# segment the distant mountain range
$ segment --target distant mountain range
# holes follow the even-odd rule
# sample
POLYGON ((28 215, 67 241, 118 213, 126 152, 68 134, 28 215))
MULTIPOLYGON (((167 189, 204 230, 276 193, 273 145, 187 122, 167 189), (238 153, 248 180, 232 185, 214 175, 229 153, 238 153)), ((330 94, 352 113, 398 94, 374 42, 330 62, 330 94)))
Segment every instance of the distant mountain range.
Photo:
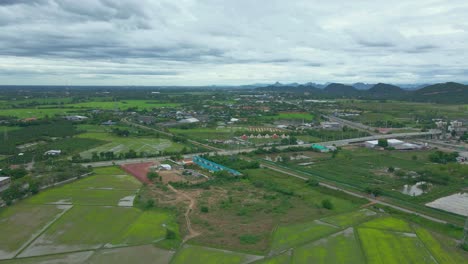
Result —
POLYGON ((448 103, 468 103, 468 85, 452 82, 442 83, 430 85, 425 85, 419 88, 411 87, 413 89, 403 89, 399 86, 383 83, 373 84, 357 83, 352 85, 348 85, 339 83, 331 83, 324 86, 313 83, 284 85, 276 82, 275 84, 256 88, 257 90, 266 91, 307 93, 321 97, 336 98, 351 98, 374 99, 405 100, 421 102, 448 103))

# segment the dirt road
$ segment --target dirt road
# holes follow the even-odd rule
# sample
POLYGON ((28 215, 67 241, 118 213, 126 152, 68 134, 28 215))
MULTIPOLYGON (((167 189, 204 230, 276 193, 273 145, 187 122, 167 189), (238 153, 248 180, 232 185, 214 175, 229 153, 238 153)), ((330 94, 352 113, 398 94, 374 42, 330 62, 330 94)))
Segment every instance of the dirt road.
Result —
POLYGON ((190 214, 193 210, 195 206, 196 202, 196 200, 188 195, 176 189, 168 183, 168 188, 177 194, 183 197, 187 200, 189 201, 189 205, 184 215, 186 222, 188 233, 183 239, 183 243, 184 242, 199 235, 201 234, 192 228, 190 218, 190 214))

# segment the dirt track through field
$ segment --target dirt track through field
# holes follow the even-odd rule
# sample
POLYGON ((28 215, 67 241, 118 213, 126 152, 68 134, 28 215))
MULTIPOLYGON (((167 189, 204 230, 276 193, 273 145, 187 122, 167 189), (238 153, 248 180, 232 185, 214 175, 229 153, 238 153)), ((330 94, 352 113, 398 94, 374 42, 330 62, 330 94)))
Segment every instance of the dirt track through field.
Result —
POLYGON ((183 239, 183 242, 185 242, 192 238, 196 237, 196 236, 200 235, 200 233, 192 229, 190 218, 190 214, 194 208, 196 203, 196 200, 188 195, 180 191, 179 191, 169 184, 168 183, 168 188, 177 194, 188 200, 189 200, 189 205, 184 215, 186 222, 188 233, 183 239))

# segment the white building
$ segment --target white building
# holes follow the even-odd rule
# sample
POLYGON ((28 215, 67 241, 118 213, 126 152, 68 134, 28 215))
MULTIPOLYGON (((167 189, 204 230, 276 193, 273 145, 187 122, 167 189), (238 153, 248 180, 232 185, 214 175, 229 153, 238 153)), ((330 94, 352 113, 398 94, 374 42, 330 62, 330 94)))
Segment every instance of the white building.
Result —
POLYGON ((342 125, 340 123, 336 122, 321 122, 321 128, 331 130, 338 130, 342 128, 342 125))
POLYGON ((365 147, 370 148, 376 148, 374 147, 378 146, 378 140, 372 140, 370 141, 365 141, 364 143, 365 147))
POLYGON ((190 117, 192 118, 188 118, 180 120, 179 123, 196 123, 201 121, 196 118, 190 117))
POLYGON ((0 177, 0 192, 1 192, 9 188, 11 181, 10 177, 0 177))
POLYGON ((61 150, 50 150, 48 151, 47 151, 43 154, 45 155, 56 156, 61 154, 61 150))
POLYGON ((85 116, 75 115, 70 115, 72 116, 67 116, 64 118, 70 121, 83 121, 89 118, 85 116))
POLYGON ((400 145, 404 143, 406 143, 402 141, 397 139, 388 139, 387 142, 388 142, 388 146, 390 147, 394 147, 398 145, 400 145))
POLYGON ((163 164, 159 165, 159 168, 163 170, 171 170, 172 168, 172 166, 168 164, 163 164))

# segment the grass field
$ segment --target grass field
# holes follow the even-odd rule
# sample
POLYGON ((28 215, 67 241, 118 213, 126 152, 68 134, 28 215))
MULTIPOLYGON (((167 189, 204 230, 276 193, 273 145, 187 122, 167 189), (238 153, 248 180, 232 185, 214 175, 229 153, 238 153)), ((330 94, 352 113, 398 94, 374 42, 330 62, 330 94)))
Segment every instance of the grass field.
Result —
POLYGON ((189 129, 169 128, 170 132, 174 134, 186 136, 193 139, 204 141, 208 139, 226 140, 232 138, 234 135, 234 130, 231 131, 229 128, 197 128, 189 129))
POLYGON ((356 239, 352 227, 336 235, 331 236, 298 248, 294 250, 293 259, 293 263, 298 264, 306 264, 310 263, 319 264, 326 264, 330 263, 339 264, 357 264, 364 263, 365 259, 360 248, 359 243, 356 239))
POLYGON ((107 133, 86 133, 78 135, 79 138, 88 138, 101 140, 110 142, 95 148, 90 149, 79 154, 84 158, 91 158, 93 152, 98 152, 96 153, 111 151, 117 155, 127 152, 132 149, 138 153, 143 152, 150 154, 155 154, 164 151, 173 152, 182 150, 184 146, 181 144, 173 142, 167 139, 156 138, 146 137, 120 137, 107 133))
POLYGON ((308 242, 313 241, 331 234, 339 231, 339 229, 335 227, 317 222, 311 222, 298 224, 278 227, 273 236, 273 239, 271 247, 272 250, 277 252, 286 249, 292 248, 308 242))
POLYGON ((190 263, 193 264, 216 264, 220 263, 227 264, 231 264, 248 263, 262 257, 258 256, 245 254, 223 250, 198 246, 187 245, 180 249, 177 253, 171 263, 174 264, 190 263))
POLYGON ((411 263, 437 263, 428 251, 423 243, 414 235, 367 228, 358 228, 359 237, 362 243, 362 246, 368 263, 373 263, 377 264, 382 263, 390 264, 411 263))

